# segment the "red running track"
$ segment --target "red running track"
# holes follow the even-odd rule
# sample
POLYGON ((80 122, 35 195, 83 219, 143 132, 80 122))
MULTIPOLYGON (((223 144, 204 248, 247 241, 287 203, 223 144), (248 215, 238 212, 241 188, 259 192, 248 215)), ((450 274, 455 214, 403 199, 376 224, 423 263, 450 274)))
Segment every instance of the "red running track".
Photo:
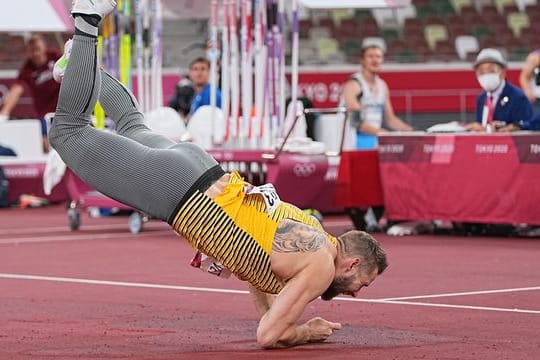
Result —
MULTIPOLYGON (((377 236, 387 250, 390 264, 389 269, 356 299, 348 298, 328 302, 316 301, 309 306, 303 320, 318 316, 343 323, 343 328, 324 343, 282 350, 261 350, 255 343, 257 316, 243 283, 233 279, 225 280, 205 274, 187 265, 194 252, 162 222, 150 221, 141 234, 129 234, 126 216, 91 219, 84 215, 80 232, 69 232, 64 206, 52 206, 39 209, 9 209, 0 211, 0 359, 241 359, 264 358, 324 359, 538 359, 540 324, 540 240, 508 238, 470 238, 422 236, 395 238, 382 235, 377 236)), ((352 227, 344 217, 328 217, 324 223, 331 232, 338 233, 352 227)))

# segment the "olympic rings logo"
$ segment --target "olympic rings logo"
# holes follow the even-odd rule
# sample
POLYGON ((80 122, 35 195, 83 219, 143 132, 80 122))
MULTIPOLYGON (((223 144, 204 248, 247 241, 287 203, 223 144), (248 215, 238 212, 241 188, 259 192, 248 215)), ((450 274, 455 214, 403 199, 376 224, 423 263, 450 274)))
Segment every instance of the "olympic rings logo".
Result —
POLYGON ((312 175, 316 170, 317 168, 316 164, 312 163, 296 163, 293 168, 293 173, 298 177, 308 177, 312 175))

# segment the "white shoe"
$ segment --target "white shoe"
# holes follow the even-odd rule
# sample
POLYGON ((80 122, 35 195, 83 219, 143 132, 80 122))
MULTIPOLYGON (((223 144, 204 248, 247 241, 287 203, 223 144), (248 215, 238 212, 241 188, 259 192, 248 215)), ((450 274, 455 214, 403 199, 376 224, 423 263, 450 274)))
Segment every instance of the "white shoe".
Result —
POLYGON ((72 46, 73 41, 74 40, 70 39, 65 43, 64 48, 64 52, 63 54, 56 62, 53 69, 53 77, 56 82, 61 83, 66 69, 68 64, 72 46))
POLYGON ((102 19, 111 12, 116 6, 116 0, 73 0, 71 14, 74 15, 78 14, 89 15, 97 15, 102 19))

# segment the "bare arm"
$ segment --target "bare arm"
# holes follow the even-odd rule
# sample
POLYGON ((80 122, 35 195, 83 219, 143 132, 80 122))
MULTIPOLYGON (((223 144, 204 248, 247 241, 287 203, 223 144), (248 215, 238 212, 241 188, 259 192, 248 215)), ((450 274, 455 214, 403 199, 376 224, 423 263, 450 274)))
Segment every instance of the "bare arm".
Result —
POLYGON ((345 104, 346 109, 350 111, 360 111, 362 107, 358 100, 358 96, 362 91, 360 84, 356 80, 350 79, 345 84, 343 88, 343 96, 345 104))
POLYGON ((279 347, 289 347, 304 344, 310 342, 314 342, 323 341, 333 333, 333 331, 341 328, 340 323, 332 323, 317 317, 303 324, 297 325, 298 320, 309 303, 319 296, 322 290, 316 286, 320 281, 315 280, 317 276, 320 276, 320 266, 313 266, 314 270, 306 270, 296 276, 287 283, 267 312, 261 318, 257 331, 257 340, 260 345, 266 348, 279 347))
POLYGON ((385 83, 386 92, 385 111, 387 121, 387 125, 393 130, 400 131, 411 131, 412 127, 399 118, 395 113, 391 102, 388 88, 385 83))
POLYGON ((275 298, 275 295, 264 293, 259 290, 250 284, 249 285, 249 290, 256 308, 258 312, 261 317, 269 310, 272 305, 275 298))
POLYGON ((14 84, 10 89, 5 99, 4 104, 0 112, 0 116, 1 115, 9 116, 13 108, 14 108, 23 92, 24 92, 24 88, 22 85, 18 84, 14 84))
POLYGON ((522 89, 530 101, 532 102, 536 99, 532 89, 530 84, 530 80, 533 75, 534 69, 539 64, 540 60, 540 56, 537 52, 533 52, 526 57, 525 63, 520 73, 519 80, 520 85, 522 89))
POLYGON ((276 261, 272 264, 278 268, 287 269, 291 267, 291 260, 298 266, 298 253, 305 253, 305 263, 300 265, 300 269, 295 269, 281 292, 273 301, 263 294, 254 294, 255 303, 260 313, 264 313, 261 318, 257 332, 257 338, 260 345, 264 347, 287 347, 314 341, 323 341, 341 326, 318 318, 301 325, 296 324, 308 303, 317 298, 328 286, 334 276, 334 265, 332 255, 323 249, 328 246, 326 237, 322 231, 291 220, 283 220, 276 233, 273 245, 273 256, 276 261), (276 256, 281 256, 277 260, 276 256))

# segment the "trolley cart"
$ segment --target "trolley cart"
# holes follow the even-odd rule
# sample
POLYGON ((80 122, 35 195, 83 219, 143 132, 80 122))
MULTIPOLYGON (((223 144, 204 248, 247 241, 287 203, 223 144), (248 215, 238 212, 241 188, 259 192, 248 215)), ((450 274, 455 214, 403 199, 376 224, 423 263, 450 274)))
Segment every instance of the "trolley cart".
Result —
POLYGON ((131 233, 136 234, 142 231, 143 225, 149 218, 145 215, 124 204, 110 198, 95 190, 83 181, 67 167, 65 175, 66 185, 70 199, 67 211, 68 222, 71 230, 75 231, 79 230, 81 224, 80 207, 88 209, 89 207, 108 208, 117 208, 123 210, 133 210, 128 219, 128 228, 131 233))

